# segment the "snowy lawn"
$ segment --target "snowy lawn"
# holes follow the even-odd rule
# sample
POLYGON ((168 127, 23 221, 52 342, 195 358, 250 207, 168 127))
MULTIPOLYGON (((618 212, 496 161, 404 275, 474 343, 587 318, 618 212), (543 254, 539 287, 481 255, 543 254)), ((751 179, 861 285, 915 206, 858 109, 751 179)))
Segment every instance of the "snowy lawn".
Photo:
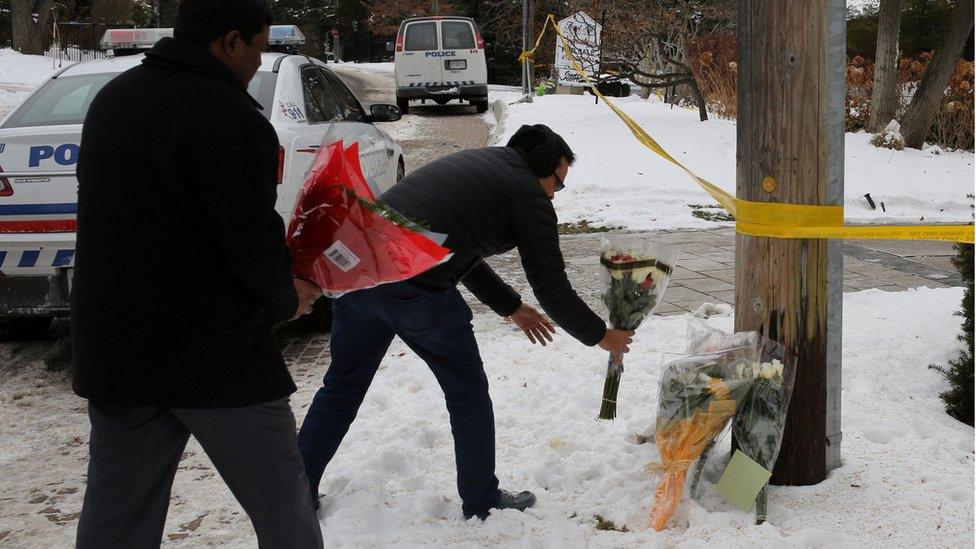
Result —
POLYGON ((25 55, 8 48, 0 49, 0 115, 4 114, 14 107, 41 83, 53 73, 72 63, 68 61, 62 62, 61 67, 57 67, 58 61, 51 58, 38 55, 25 55))
MULTIPOLYGON (((522 334, 490 315, 476 315, 475 323, 496 409, 498 475, 504 488, 535 491, 540 501, 527 513, 499 512, 484 523, 463 521, 456 492, 452 441, 441 391, 426 366, 398 340, 394 343, 352 428, 323 480, 322 528, 329 547, 441 546, 480 547, 610 547, 877 546, 971 547, 973 542, 973 430, 945 415, 938 397, 946 382, 927 365, 946 362, 958 352, 960 288, 892 292, 870 291, 845 295, 843 423, 843 466, 817 487, 772 487, 768 524, 754 527, 751 514, 685 501, 667 529, 659 534, 645 528, 656 479, 643 474, 643 465, 658 458, 654 444, 635 445, 630 438, 653 422, 659 374, 669 354, 684 350, 688 317, 655 317, 640 329, 621 386, 618 421, 595 421, 605 372, 605 353, 579 344, 560 332, 554 346, 531 347, 522 334), (596 515, 606 519, 625 532, 596 530, 596 515)), ((83 401, 70 395, 66 377, 37 367, 6 381, 0 389, 0 472, 0 536, 15 546, 65 546, 71 542, 83 491, 88 433, 83 401)), ((249 525, 195 442, 179 470, 167 527, 167 542, 253 546, 249 525)), ((300 422, 325 366, 293 368, 300 389, 291 401, 300 422)), ((713 316, 708 322, 723 329, 732 328, 732 316, 713 316)))
MULTIPOLYGON (((679 169, 644 148, 605 104, 595 104, 592 96, 551 95, 533 98, 535 102, 510 105, 497 133, 497 144, 503 144, 523 124, 545 123, 564 137, 578 157, 556 206, 562 223, 587 220, 592 224, 643 230, 714 227, 717 223, 692 216, 692 205, 714 205, 714 201, 679 169)), ((974 159, 973 152, 940 152, 936 149, 892 151, 871 146, 869 133, 846 133, 845 176, 845 216, 848 223, 906 224, 970 222, 972 200, 966 195, 973 193, 974 159), (868 192, 879 207, 872 211, 863 196, 868 192)), ((715 119, 700 123, 696 112, 633 96, 613 100, 680 162, 725 190, 735 193, 735 121, 715 119)), ((513 101, 517 94, 498 94, 492 98, 513 101)))
MULTIPOLYGON (((924 545, 934 547, 963 547, 973 543, 973 430, 944 415, 937 394, 946 383, 926 366, 956 356, 959 319, 952 315, 961 298, 961 289, 922 290, 899 293, 869 291, 845 296, 844 365, 844 466, 815 488, 772 488, 769 524, 754 527, 750 513, 709 512, 695 502, 685 502, 668 529, 659 535, 644 529, 655 482, 642 474, 643 464, 658 459, 654 445, 628 442, 630 435, 647 427, 655 416, 658 378, 667 351, 683 351, 688 317, 657 317, 640 331, 621 387, 619 419, 613 423, 595 420, 605 369, 603 352, 579 345, 564 335, 554 348, 529 347, 520 333, 514 333, 492 319, 480 319, 476 327, 492 386, 498 433, 498 474, 504 488, 534 490, 540 498, 537 507, 526 513, 502 512, 482 525, 460 523, 458 499, 452 490, 454 474, 448 419, 438 387, 422 363, 400 344, 395 345, 351 432, 326 475, 323 530, 336 544, 350 546, 424 543, 540 547, 675 545, 702 547, 785 544, 789 546, 863 544, 870 546, 924 545), (595 531, 597 514, 630 533, 595 531)), ((731 330, 732 317, 712 317, 712 324, 731 330)))

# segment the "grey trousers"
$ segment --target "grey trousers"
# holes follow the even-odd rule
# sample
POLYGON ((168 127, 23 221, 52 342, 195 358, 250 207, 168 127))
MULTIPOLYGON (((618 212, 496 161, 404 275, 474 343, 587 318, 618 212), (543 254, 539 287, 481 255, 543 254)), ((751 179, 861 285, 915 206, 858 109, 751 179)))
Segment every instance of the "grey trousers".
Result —
POLYGON ((297 445, 295 420, 287 398, 248 407, 215 409, 172 409, 88 403, 91 424, 90 457, 86 492, 75 543, 79 549, 120 547, 133 548, 156 548, 160 546, 172 485, 182 453, 191 434, 197 439, 251 520, 261 548, 321 548, 323 544, 321 530, 314 511, 302 460, 297 445))

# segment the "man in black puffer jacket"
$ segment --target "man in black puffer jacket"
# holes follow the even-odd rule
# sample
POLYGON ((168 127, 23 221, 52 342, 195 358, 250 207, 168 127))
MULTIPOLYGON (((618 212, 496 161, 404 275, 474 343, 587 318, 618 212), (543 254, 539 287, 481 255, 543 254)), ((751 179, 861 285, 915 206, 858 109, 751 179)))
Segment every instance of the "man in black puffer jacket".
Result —
POLYGON ((577 295, 567 279, 557 231, 557 218, 552 203, 575 157, 564 140, 544 125, 523 126, 505 146, 462 151, 429 163, 406 177, 380 198, 406 217, 427 222, 433 231, 450 235, 444 245, 455 253, 448 262, 407 281, 351 293, 334 300, 331 345, 332 363, 302 425, 298 439, 314 497, 323 473, 356 415, 372 379, 395 334, 428 364, 444 391, 455 442, 458 488, 465 517, 485 518, 491 509, 508 508, 523 510, 533 505, 536 497, 529 492, 514 493, 499 490, 495 473, 494 420, 487 380, 471 325, 472 313, 455 287, 462 282, 477 298, 501 316, 509 318, 522 329, 533 343, 547 344, 555 330, 547 318, 522 301, 518 293, 496 275, 482 258, 518 249, 530 286, 547 314, 561 327, 585 345, 598 345, 615 354, 627 352, 633 333, 609 328, 577 295))

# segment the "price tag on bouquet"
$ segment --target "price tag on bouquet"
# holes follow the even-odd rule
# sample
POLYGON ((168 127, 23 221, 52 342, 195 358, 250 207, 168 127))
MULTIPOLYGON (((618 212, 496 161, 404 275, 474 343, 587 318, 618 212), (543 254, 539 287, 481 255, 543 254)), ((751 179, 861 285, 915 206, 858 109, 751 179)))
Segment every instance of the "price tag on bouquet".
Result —
POLYGON ((326 295, 334 297, 353 291, 411 278, 451 258, 449 250, 441 245, 446 237, 429 231, 417 221, 404 218, 377 199, 370 184, 361 171, 358 143, 344 148, 342 140, 319 149, 297 201, 294 214, 288 228, 287 241, 292 254, 294 274, 317 283, 326 295))
POLYGON ((718 483, 717 489, 720 494, 737 507, 744 511, 750 511, 756 503, 756 499, 763 487, 767 484, 772 473, 737 449, 718 483))

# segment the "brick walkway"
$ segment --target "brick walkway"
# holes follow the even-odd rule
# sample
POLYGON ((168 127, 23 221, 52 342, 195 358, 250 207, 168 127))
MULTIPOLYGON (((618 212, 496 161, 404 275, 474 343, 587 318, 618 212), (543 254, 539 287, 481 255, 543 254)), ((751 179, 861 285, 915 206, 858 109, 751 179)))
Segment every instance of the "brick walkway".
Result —
MULTIPOLYGON (((403 146, 407 172, 443 156, 460 150, 486 146, 489 134, 488 127, 481 115, 476 114, 472 106, 453 103, 443 106, 430 103, 425 105, 415 102, 410 104, 410 111, 398 123, 383 123, 378 126, 391 134, 403 146)), ((331 65, 332 69, 349 85, 363 103, 384 103, 395 104, 395 86, 392 75, 368 72, 340 65, 331 65)))
MULTIPOLYGON (((889 291, 897 291, 924 286, 932 288, 963 285, 961 279, 948 260, 954 254, 952 244, 935 242, 851 241, 845 243, 844 292, 850 292, 873 288, 889 291)), ((648 236, 682 251, 665 297, 665 302, 655 311, 660 314, 679 314, 697 310, 703 303, 732 304, 734 299, 735 232, 730 228, 705 231, 670 231, 635 235, 643 238, 648 236)), ((573 235, 560 238, 571 282, 592 308, 602 312, 599 296, 600 287, 598 262, 600 235, 573 235)), ((491 266, 530 300, 531 291, 525 282, 517 254, 511 253, 490 259, 491 266)), ((476 304, 479 310, 485 309, 476 304)))

